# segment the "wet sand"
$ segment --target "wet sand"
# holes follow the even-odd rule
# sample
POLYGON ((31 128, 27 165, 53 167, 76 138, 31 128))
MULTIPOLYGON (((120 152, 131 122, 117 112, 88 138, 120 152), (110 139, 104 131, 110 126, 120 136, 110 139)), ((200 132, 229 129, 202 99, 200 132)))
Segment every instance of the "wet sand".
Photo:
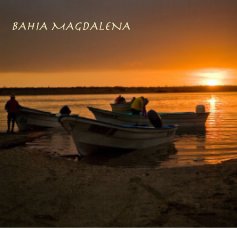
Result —
POLYGON ((216 165, 207 165, 203 166, 166 169, 159 169, 137 166, 128 167, 116 165, 109 166, 104 163, 89 162, 85 159, 79 160, 75 158, 69 160, 61 157, 53 157, 49 154, 38 150, 30 151, 22 146, 9 149, 1 149, 0 158, 0 226, 237 226, 237 160, 232 160, 216 165))
POLYGON ((22 133, 17 132, 15 133, 2 133, 1 131, 0 136, 0 147, 1 149, 5 148, 9 148, 25 144, 25 143, 33 141, 35 139, 45 135, 45 132, 40 132, 22 133))

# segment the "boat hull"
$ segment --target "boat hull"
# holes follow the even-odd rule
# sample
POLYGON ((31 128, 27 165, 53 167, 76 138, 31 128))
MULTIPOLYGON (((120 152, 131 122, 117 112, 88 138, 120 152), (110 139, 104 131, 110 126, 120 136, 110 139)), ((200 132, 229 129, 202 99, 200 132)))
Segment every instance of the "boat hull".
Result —
MULTIPOLYGON (((102 121, 111 123, 116 124, 126 124, 124 123, 140 126, 144 125, 151 126, 151 124, 148 118, 143 116, 133 115, 130 113, 122 113, 105 110, 95 108, 91 107, 87 107, 94 115, 96 119, 102 121)), ((201 113, 189 112, 177 112, 175 113, 159 113, 162 119, 163 124, 166 125, 177 125, 180 127, 193 127, 204 126, 209 114, 208 112, 201 113)))
POLYGON ((180 127, 201 127, 205 126, 206 121, 209 115, 209 112, 202 113, 188 112, 178 112, 176 113, 159 113, 159 114, 161 117, 164 124, 175 124, 179 126, 180 127))
POLYGON ((131 102, 125 102, 127 103, 113 104, 112 103, 110 104, 112 111, 117 112, 129 112, 131 108, 131 102))
POLYGON ((105 110, 99 109, 92 107, 88 107, 88 108, 93 114, 97 120, 114 124, 122 125, 127 124, 129 124, 137 126, 151 126, 149 119, 139 115, 132 115, 132 113, 121 113, 105 110))
POLYGON ((38 110, 22 107, 17 115, 16 119, 16 123, 20 131, 24 131, 31 130, 39 129, 56 128, 60 128, 61 126, 56 115, 49 112, 46 112, 38 110))
POLYGON ((107 123, 85 118, 76 117, 64 117, 60 120, 63 126, 72 136, 78 151, 82 155, 86 155, 106 149, 111 150, 115 149, 118 150, 132 150, 143 149, 157 146, 163 144, 172 142, 174 138, 176 129, 174 126, 171 126, 158 129, 149 127, 136 127, 116 125, 107 123))

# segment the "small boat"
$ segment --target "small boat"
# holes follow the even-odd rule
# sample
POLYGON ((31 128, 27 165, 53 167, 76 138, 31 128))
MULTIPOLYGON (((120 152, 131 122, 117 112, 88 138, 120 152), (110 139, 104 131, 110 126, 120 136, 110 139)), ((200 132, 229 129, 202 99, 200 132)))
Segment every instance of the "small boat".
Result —
POLYGON ((174 138, 176 130, 176 126, 167 126, 160 128, 148 127, 125 125, 118 125, 81 117, 70 117, 63 117, 59 120, 63 126, 72 136, 75 144, 80 155, 87 155, 96 152, 107 150, 130 150, 145 149, 172 142, 174 138))
MULTIPOLYGON (((162 113, 160 112, 158 113, 162 119, 163 124, 166 125, 177 125, 180 127, 199 127, 204 126, 209 114, 209 112, 205 112, 205 108, 201 106, 197 106, 196 111, 197 112, 170 112, 162 113)), ((102 121, 111 123, 116 124, 131 124, 139 126, 148 125, 146 126, 151 126, 151 124, 148 118, 143 116, 133 115, 129 112, 118 112, 100 109, 92 107, 88 107, 88 108, 94 115, 96 119, 102 121)))
POLYGON ((61 127, 61 125, 59 121, 58 122, 58 117, 57 115, 50 112, 43 111, 35 109, 25 107, 21 107, 18 114, 17 115, 16 119, 16 123, 20 131, 33 130, 37 129, 56 128, 61 127))
POLYGON ((92 112, 96 119, 100 121, 107 122, 120 125, 127 124, 138 126, 152 126, 150 123, 149 119, 143 116, 138 115, 134 115, 130 112, 118 112, 101 109, 96 108, 92 107, 88 107, 88 109, 92 112))
POLYGON ((119 104, 112 103, 110 104, 112 111, 117 112, 129 112, 131 108, 131 102, 127 102, 123 103, 117 103, 119 104))

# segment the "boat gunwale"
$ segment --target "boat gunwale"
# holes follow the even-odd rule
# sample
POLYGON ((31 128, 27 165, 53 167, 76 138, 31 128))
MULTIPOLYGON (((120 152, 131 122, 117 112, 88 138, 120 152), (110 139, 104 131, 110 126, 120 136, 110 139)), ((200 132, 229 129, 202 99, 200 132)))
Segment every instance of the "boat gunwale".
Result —
POLYGON ((51 112, 45 111, 40 110, 26 107, 22 106, 21 106, 19 110, 19 113, 23 113, 27 114, 25 113, 34 114, 44 115, 51 116, 55 116, 56 118, 56 114, 51 112))
POLYGON ((60 122, 62 122, 62 125, 64 120, 72 120, 75 122, 85 122, 83 123, 98 125, 106 127, 116 128, 121 130, 130 131, 134 131, 134 130, 138 132, 137 130, 139 130, 141 132, 147 131, 154 132, 161 131, 176 130, 178 126, 174 125, 166 125, 160 128, 157 128, 149 126, 128 125, 122 125, 105 122, 98 120, 88 118, 84 117, 77 117, 65 116, 60 119, 60 122), (80 121, 81 120, 83 121, 80 121))
MULTIPOLYGON (((89 106, 87 107, 92 113, 94 109, 95 110, 101 113, 105 113, 114 114, 122 116, 122 115, 125 116, 131 116, 130 113, 131 112, 119 112, 107 110, 102 109, 89 106)), ((201 115, 207 115, 207 116, 211 113, 209 112, 198 113, 196 112, 156 112, 160 115, 188 115, 192 114, 201 115)), ((141 117, 141 119, 144 118, 145 120, 145 117, 141 117)))

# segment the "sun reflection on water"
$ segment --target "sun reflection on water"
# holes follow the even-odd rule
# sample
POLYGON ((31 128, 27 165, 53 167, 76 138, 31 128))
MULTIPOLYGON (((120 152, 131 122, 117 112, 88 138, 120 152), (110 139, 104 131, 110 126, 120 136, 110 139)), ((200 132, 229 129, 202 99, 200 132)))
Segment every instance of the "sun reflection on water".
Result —
POLYGON ((217 123, 217 117, 216 119, 217 115, 216 117, 217 107, 216 108, 217 104, 217 99, 216 97, 212 95, 211 98, 207 99, 207 103, 209 107, 209 110, 210 114, 207 120, 207 121, 206 125, 210 127, 215 127, 217 123))
POLYGON ((213 95, 208 101, 208 102, 210 106, 210 112, 212 113, 216 112, 216 106, 217 100, 213 95))

